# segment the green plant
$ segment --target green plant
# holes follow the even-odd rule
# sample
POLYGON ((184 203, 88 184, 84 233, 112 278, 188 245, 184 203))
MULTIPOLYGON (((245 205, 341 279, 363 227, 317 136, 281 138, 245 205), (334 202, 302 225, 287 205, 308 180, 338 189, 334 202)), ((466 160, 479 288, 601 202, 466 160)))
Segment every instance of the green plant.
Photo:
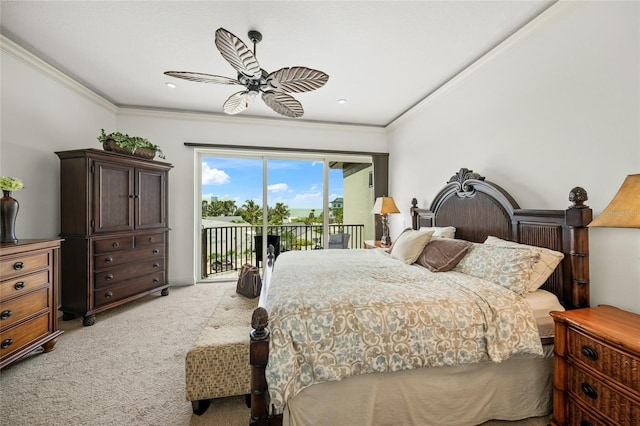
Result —
POLYGON ((101 133, 97 138, 100 143, 104 143, 108 140, 112 140, 121 148, 128 149, 133 154, 139 148, 147 148, 155 150, 160 158, 164 159, 165 155, 164 154, 158 145, 151 143, 148 139, 136 136, 129 136, 128 134, 124 134, 120 132, 114 132, 107 134, 105 133, 104 129, 101 129, 101 133))
POLYGON ((0 176, 0 190, 5 191, 14 191, 22 189, 24 185, 20 179, 4 176, 0 176))

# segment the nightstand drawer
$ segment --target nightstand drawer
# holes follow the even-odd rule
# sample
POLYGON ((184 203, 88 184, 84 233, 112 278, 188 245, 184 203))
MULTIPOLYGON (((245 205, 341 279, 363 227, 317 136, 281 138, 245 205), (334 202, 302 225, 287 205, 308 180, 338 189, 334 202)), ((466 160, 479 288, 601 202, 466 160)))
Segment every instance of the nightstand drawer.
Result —
POLYGON ((610 426, 610 423, 603 420, 598 417, 586 409, 581 406, 576 401, 570 400, 568 405, 569 419, 568 426, 610 426))
POLYGON ((568 335, 568 351, 569 357, 578 360, 591 368, 601 372, 605 375, 636 391, 640 391, 640 359, 599 342, 584 334, 572 328, 569 328, 568 335))
POLYGON ((570 364, 568 369, 569 373, 568 378, 567 389, 572 398, 579 399, 585 406, 589 406, 596 411, 616 422, 625 425, 629 424, 637 425, 640 421, 640 405, 634 402, 628 397, 621 392, 613 388, 593 375, 574 364, 570 364))
POLYGON ((0 359, 5 357, 37 339, 46 335, 49 331, 49 311, 47 313, 19 325, 0 332, 0 359))
POLYGON ((0 299, 3 300, 10 297, 19 296, 37 287, 48 285, 51 283, 50 270, 47 269, 30 275, 22 276, 0 282, 0 299))

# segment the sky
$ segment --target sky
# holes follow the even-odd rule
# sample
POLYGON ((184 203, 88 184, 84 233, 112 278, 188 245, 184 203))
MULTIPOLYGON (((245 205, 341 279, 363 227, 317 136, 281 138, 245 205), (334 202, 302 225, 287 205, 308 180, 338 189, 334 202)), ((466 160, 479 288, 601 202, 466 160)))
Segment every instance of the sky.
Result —
MULTIPOLYGON (((204 157, 202 163, 202 196, 204 200, 209 200, 214 196, 221 200, 236 200, 236 207, 242 207, 246 200, 252 199, 261 207, 262 199, 263 160, 248 158, 204 157)), ((273 207, 277 202, 282 202, 290 209, 314 209, 322 211, 323 203, 323 163, 319 161, 297 160, 285 160, 269 159, 268 164, 268 204, 273 207)), ((329 169, 329 201, 333 201, 337 197, 343 197, 343 181, 341 169, 329 169)))

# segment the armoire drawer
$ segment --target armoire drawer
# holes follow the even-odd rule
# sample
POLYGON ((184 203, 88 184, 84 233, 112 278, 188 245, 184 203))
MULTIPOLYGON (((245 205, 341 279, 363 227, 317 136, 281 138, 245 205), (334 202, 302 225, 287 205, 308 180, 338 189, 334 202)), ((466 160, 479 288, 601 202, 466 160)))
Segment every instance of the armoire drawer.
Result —
POLYGON ((26 274, 49 267, 51 263, 50 251, 45 251, 43 252, 39 252, 31 253, 0 260, 0 276, 4 279, 26 274))
POLYGON ((50 285, 51 281, 50 270, 46 269, 32 274, 18 277, 0 282, 0 301, 14 296, 18 296, 38 287, 50 285))
POLYGON ((156 274, 151 274, 139 277, 129 280, 104 288, 94 291, 94 303, 96 307, 98 307, 113 303, 117 301, 161 286, 165 280, 163 271, 156 274))
POLYGON ((164 258, 160 258, 156 259, 148 259, 136 262, 127 263, 120 266, 102 270, 94 274, 94 287, 96 290, 136 277, 151 274, 155 272, 164 271, 164 258))
POLYGON ((0 358, 3 358, 20 349, 35 340, 46 335, 49 331, 49 312, 16 326, 0 331, 0 358))
POLYGON ((23 296, 0 302, 0 329, 4 329, 40 311, 50 309, 49 304, 49 287, 44 287, 39 290, 28 293, 23 296))
POLYGON ((162 244, 165 242, 165 233, 156 233, 154 234, 137 235, 135 238, 135 243, 136 247, 151 245, 162 244))
POLYGON ((137 249, 100 254, 95 256, 94 261, 94 268, 98 270, 144 259, 155 258, 163 258, 165 251, 164 245, 150 246, 143 246, 137 249))
POLYGON ((94 246, 94 254, 98 254, 108 252, 124 250, 132 249, 134 246, 134 236, 127 236, 125 237, 115 237, 107 239, 96 240, 93 242, 94 246))

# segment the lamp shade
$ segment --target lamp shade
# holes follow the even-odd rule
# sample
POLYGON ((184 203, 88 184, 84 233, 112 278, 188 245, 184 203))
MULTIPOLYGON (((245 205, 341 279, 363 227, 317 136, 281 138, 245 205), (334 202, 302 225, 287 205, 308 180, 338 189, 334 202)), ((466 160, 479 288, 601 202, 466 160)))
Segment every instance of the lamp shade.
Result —
POLYGON ((640 174, 628 175, 622 185, 613 199, 600 215, 587 226, 591 227, 610 227, 633 228, 640 228, 640 174))
POLYGON ((395 203, 392 197, 381 196, 377 198, 372 209, 372 213, 377 214, 383 215, 393 213, 400 213, 400 212, 395 203))

